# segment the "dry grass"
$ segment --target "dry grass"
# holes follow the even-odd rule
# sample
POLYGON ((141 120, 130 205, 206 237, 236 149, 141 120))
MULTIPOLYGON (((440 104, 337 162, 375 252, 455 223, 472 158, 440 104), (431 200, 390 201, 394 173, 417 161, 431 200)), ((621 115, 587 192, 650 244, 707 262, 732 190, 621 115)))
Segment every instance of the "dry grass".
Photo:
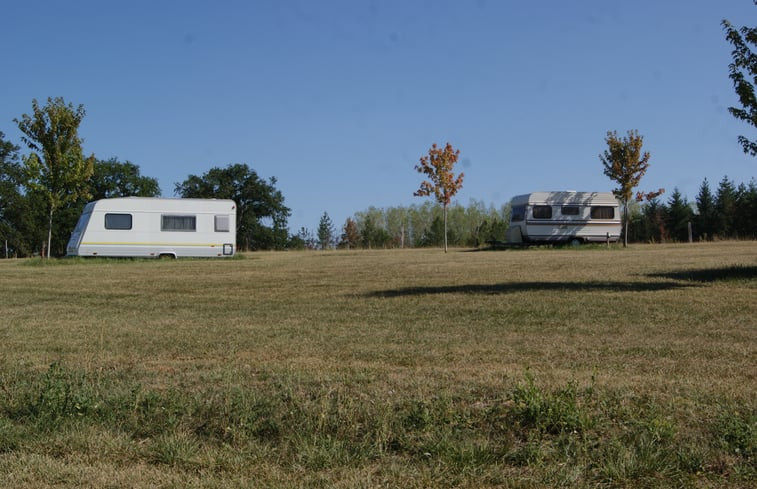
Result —
POLYGON ((2 296, 0 307, 0 379, 9 399, 0 411, 0 433, 16 440, 0 452, 0 482, 18 487, 88 486, 105 487, 254 487, 321 487, 430 486, 493 487, 682 485, 742 485, 754 475, 754 457, 731 453, 711 432, 728 410, 740 410, 747 446, 754 442, 757 389, 757 245, 752 241, 690 245, 482 252, 428 250, 277 253, 256 253, 239 260, 118 261, 111 260, 40 262, 0 261, 2 296), (22 417, 11 409, 25 399, 22 386, 33 386, 54 362, 84 379, 83 385, 112 385, 113 397, 142 405, 145 396, 166 392, 185 403, 227 402, 239 391, 246 406, 282 407, 294 399, 303 417, 270 414, 278 429, 275 440, 259 434, 243 442, 225 433, 224 444, 209 443, 180 409, 174 425, 141 435, 120 417, 112 429, 69 423, 47 430, 39 429, 33 413, 22 417), (521 404, 564 401, 594 421, 571 430, 585 434, 581 443, 523 415, 513 430, 497 425, 497 412, 510 421, 521 404), (635 446, 650 432, 699 462, 689 473, 677 462, 657 467, 663 456, 654 452, 646 465, 638 461, 646 451, 627 451, 623 433, 642 422, 676 429, 643 428, 635 446), (433 437, 442 425, 459 423, 466 418, 465 436, 453 440, 433 437), (395 425, 403 408, 416 417, 410 428, 395 425), (312 423, 299 440, 289 422, 312 423), (690 453, 698 441, 707 444, 702 454, 690 453), (415 437, 396 439, 403 428, 415 437), (434 446, 418 454, 411 447, 434 446))

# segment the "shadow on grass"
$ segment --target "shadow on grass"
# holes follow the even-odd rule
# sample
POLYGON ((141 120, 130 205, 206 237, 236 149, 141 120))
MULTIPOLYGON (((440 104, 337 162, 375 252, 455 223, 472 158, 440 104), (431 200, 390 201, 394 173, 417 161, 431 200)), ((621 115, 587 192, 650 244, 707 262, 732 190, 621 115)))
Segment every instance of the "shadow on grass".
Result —
POLYGON ((668 290, 693 286, 687 283, 665 282, 509 282, 511 283, 488 284, 468 284, 441 286, 429 286, 407 287, 395 289, 381 290, 368 293, 368 297, 386 297, 384 298, 407 296, 462 293, 469 294, 505 294, 523 292, 552 291, 565 292, 644 292, 668 290))
POLYGON ((692 282, 701 282, 705 283, 721 281, 748 280, 757 280, 757 265, 753 266, 736 265, 733 266, 705 269, 696 269, 657 273, 646 275, 650 277, 665 278, 692 282))

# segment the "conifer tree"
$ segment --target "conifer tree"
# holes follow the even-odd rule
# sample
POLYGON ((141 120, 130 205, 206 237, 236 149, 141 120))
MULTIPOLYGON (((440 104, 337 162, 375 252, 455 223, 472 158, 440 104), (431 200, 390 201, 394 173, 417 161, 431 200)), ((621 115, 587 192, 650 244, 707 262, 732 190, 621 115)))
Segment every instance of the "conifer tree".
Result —
POLYGON ((698 238, 703 239, 711 239, 715 233, 715 229, 717 216, 714 197, 710 189, 708 180, 705 178, 700 187, 696 198, 697 214, 695 221, 695 233, 698 238))

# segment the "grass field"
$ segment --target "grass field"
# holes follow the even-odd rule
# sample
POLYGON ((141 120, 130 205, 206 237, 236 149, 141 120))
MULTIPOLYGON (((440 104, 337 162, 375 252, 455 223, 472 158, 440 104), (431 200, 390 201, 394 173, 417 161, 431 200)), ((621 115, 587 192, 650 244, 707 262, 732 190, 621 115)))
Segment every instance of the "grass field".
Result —
POLYGON ((636 245, 628 249, 595 247, 506 251, 417 250, 254 253, 235 260, 104 260, 0 260, 0 487, 61 487, 405 487, 754 487, 757 475, 757 242, 723 242, 691 245, 636 245))

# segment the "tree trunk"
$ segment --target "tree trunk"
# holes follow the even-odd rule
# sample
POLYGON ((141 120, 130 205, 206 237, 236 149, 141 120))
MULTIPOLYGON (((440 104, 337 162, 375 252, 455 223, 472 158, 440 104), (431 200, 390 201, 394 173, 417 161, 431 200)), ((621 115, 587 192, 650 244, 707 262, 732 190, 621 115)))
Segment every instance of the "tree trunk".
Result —
POLYGON ((623 244, 626 249, 628 245, 628 201, 624 202, 623 219, 623 244))
POLYGON ((447 204, 444 204, 443 210, 444 214, 444 250, 446 254, 448 250, 447 231, 447 204))
POLYGON ((48 238, 47 251, 46 258, 49 259, 51 251, 51 238, 52 234, 53 212, 53 208, 51 205, 49 214, 48 231, 48 238))

